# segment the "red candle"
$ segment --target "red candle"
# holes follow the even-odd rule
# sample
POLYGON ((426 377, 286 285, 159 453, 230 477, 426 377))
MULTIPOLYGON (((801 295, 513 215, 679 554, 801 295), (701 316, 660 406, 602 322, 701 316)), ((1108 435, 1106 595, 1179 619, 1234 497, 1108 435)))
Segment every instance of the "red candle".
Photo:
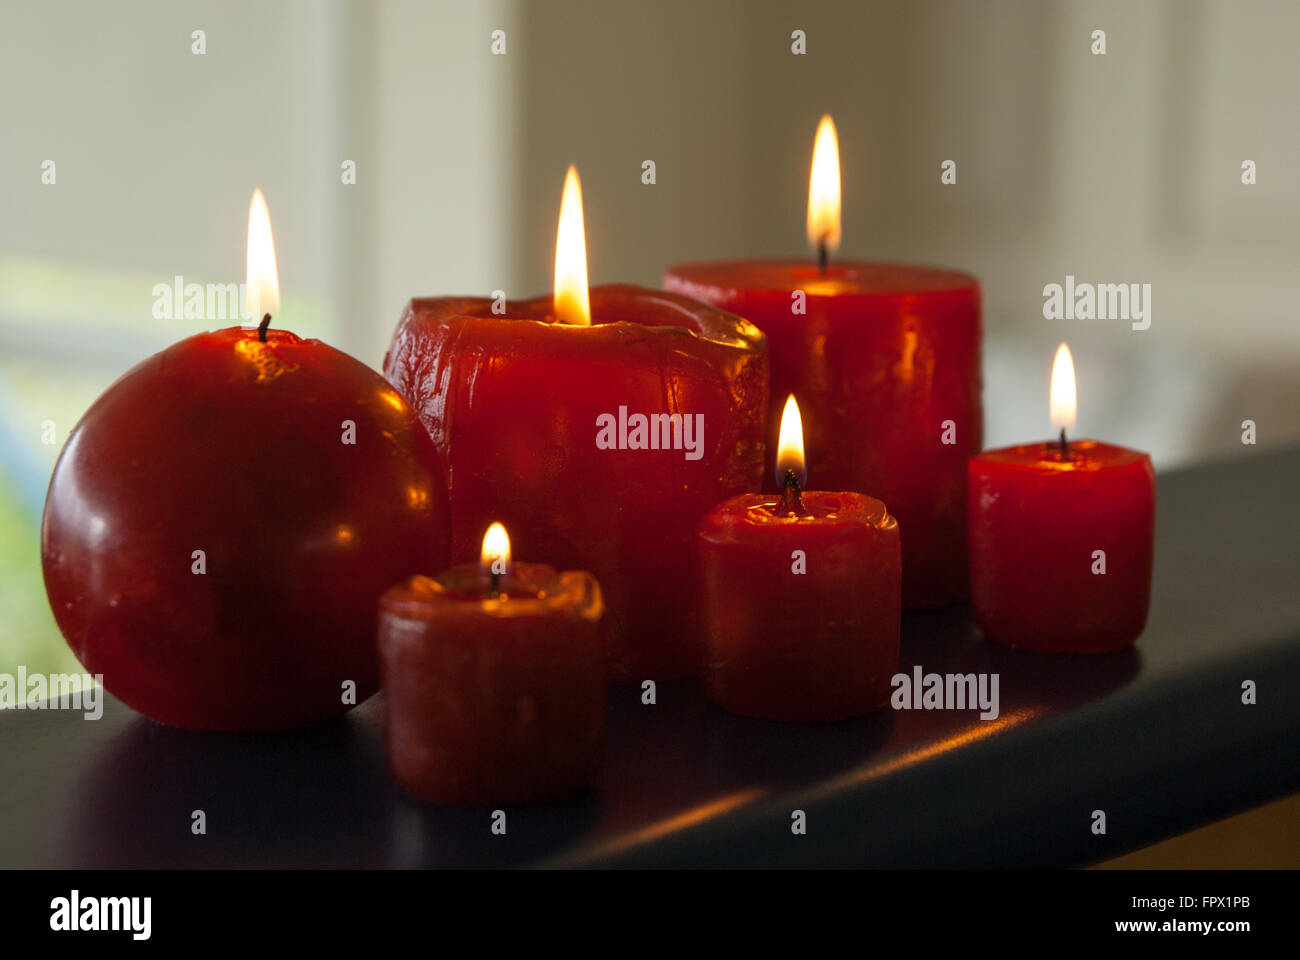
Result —
POLYGON ((732 712, 768 719, 791 721, 835 720, 869 713, 887 702, 898 663, 901 609, 899 528, 881 501, 858 493, 803 491, 803 459, 798 407, 790 396, 783 416, 777 469, 782 495, 745 494, 726 501, 700 521, 697 532, 705 661, 703 681, 707 697, 732 712))
POLYGON ((145 360, 118 380, 93 404, 71 434, 55 467, 45 505, 41 546, 46 588, 55 618, 78 660, 115 696, 154 720, 189 729, 240 731, 297 728, 339 715, 377 690, 380 678, 374 642, 374 608, 384 588, 449 556, 448 508, 438 455, 410 408, 376 372, 324 343, 266 327, 278 304, 269 222, 259 191, 250 218, 250 252, 260 245, 270 257, 261 303, 267 314, 260 329, 232 328, 190 337, 145 360))
POLYGON ((1059 441, 991 450, 971 458, 969 465, 969 523, 972 604, 976 622, 987 636, 1006 645, 1038 651, 1080 653, 1113 651, 1132 644, 1143 631, 1148 613, 1153 559, 1154 511, 1154 471, 1147 453, 1087 440, 1067 440, 1066 429, 1073 427, 1075 404, 1074 373, 1067 346, 1060 345, 1052 376, 1052 420, 1061 431, 1059 441))
POLYGON ((407 789, 438 802, 465 805, 501 805, 537 803, 574 795, 594 784, 601 766, 605 720, 607 667, 600 620, 604 611, 600 587, 589 572, 557 571, 541 564, 511 564, 506 528, 494 523, 483 539, 481 562, 458 565, 435 579, 418 576, 387 591, 380 602, 379 643, 385 701, 387 751, 392 774, 407 789))
POLYGON ((557 251, 556 296, 502 305, 489 299, 413 299, 397 327, 384 372, 424 421, 445 465, 452 512, 453 556, 473 556, 481 530, 495 518, 507 524, 521 553, 544 553, 558 566, 592 570, 602 585, 609 613, 613 679, 623 681, 695 675, 698 664, 688 566, 695 523, 714 503, 761 483, 768 369, 764 339, 751 323, 676 295, 627 286, 587 287, 580 224, 572 230, 578 184, 571 170, 557 251))
MULTIPOLYGON (((977 280, 966 273, 909 265, 849 261, 820 267, 811 263, 749 260, 687 264, 669 269, 664 287, 751 319, 767 335, 771 366, 770 447, 784 397, 795 393, 809 415, 808 454, 826 488, 864 492, 881 497, 898 520, 902 538, 904 607, 932 607, 964 599, 967 589, 965 529, 966 459, 982 447, 980 292, 977 280)), ((814 157, 808 233, 824 258, 839 242, 839 164, 822 163, 823 144, 833 145, 833 128, 825 117, 814 157), (821 181, 830 197, 821 203, 821 181)))

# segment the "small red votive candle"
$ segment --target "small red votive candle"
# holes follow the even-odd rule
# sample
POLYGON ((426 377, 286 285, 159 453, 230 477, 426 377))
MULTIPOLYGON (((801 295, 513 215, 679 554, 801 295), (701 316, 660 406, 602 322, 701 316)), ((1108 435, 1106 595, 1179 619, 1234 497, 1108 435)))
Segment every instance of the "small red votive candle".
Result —
POLYGON ((802 433, 797 405, 791 395, 783 412, 777 470, 782 495, 746 494, 725 501, 701 520, 697 528, 705 695, 734 713, 782 721, 830 721, 869 713, 887 702, 898 662, 901 608, 901 557, 898 525, 881 501, 855 492, 803 492, 802 433))
POLYGON ((602 764, 606 706, 607 664, 601 621, 604 609, 599 583, 587 572, 559 571, 542 564, 511 564, 507 533, 500 524, 492 524, 484 538, 481 564, 459 564, 436 578, 417 576, 386 591, 380 602, 378 641, 386 716, 385 733, 389 764, 396 781, 413 792, 441 803, 476 806, 542 803, 576 795, 594 784, 602 764))
POLYGON ((972 605, 976 623, 989 638, 1012 647, 1046 652, 1095 653, 1118 650, 1135 642, 1145 626, 1149 606, 1154 548, 1154 469, 1147 453, 1089 440, 1066 440, 1066 427, 1073 427, 1075 406, 1074 371, 1067 346, 1058 348, 1052 379, 1052 419, 1061 430, 1060 441, 1004 448, 974 455, 968 463, 968 507, 972 605))

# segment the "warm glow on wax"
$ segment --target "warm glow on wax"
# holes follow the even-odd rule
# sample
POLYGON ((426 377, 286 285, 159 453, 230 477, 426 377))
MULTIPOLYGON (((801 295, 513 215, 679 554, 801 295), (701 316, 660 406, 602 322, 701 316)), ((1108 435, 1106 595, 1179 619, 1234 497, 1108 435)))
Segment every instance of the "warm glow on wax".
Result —
POLYGON ((556 321, 574 325, 587 326, 591 324, 588 290, 585 238, 580 182, 575 167, 569 166, 566 176, 557 233, 553 298, 554 313, 556 321))

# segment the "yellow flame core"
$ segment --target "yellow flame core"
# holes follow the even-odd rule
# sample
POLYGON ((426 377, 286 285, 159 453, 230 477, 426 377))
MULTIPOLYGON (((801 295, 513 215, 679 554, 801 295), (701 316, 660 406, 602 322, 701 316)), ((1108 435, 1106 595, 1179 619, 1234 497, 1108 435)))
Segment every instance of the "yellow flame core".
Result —
POLYGON ((780 425, 775 477, 778 490, 784 487, 786 472, 792 470, 802 487, 806 485, 806 472, 801 414, 794 396, 790 395, 785 403, 780 425))
POLYGON ((576 168, 569 166, 566 176, 557 233, 553 297, 554 315, 558 322, 582 326, 591 325, 581 188, 576 168))
POLYGON ((829 115, 823 115, 816 133, 811 169, 807 217, 807 232, 809 244, 816 250, 823 244, 828 252, 839 248, 841 237, 841 187, 838 143, 834 123, 829 115))
POLYGON ((278 275, 274 244, 268 208, 260 189, 255 189, 250 205, 248 226, 246 271, 247 287, 245 307, 249 318, 246 324, 256 327, 265 314, 277 315, 280 309, 278 275))
POLYGON ((1066 343, 1061 343, 1056 352, 1052 368, 1050 392, 1050 417, 1053 430, 1073 430, 1076 420, 1077 397, 1074 367, 1070 351, 1066 343))
POLYGON ((505 527, 499 522, 493 522, 485 533, 482 545, 480 569, 486 578, 494 573, 504 576, 509 574, 511 563, 511 550, 509 538, 505 527))

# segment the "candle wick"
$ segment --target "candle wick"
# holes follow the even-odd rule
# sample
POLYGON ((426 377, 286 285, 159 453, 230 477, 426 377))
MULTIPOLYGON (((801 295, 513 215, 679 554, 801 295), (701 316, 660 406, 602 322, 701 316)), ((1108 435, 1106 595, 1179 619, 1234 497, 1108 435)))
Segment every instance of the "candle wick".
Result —
POLYGON ((267 342, 267 331, 271 321, 271 315, 267 312, 263 317, 258 327, 258 337, 261 342, 267 342))
POLYGON ((786 468, 782 494, 780 499, 776 505, 775 511, 778 516, 809 516, 808 512, 804 506, 800 484, 793 470, 786 468))
POLYGON ((501 575, 494 570, 490 572, 490 585, 489 596, 494 599, 498 598, 500 593, 499 587, 501 575))
POLYGON ((1062 459, 1069 459, 1069 451, 1065 427, 1062 427, 1060 433, 1059 444, 1060 448, 1060 452, 1062 459))
POLYGON ((828 262, 828 251, 826 238, 824 234, 818 241, 818 272, 824 274, 827 268, 828 262))

